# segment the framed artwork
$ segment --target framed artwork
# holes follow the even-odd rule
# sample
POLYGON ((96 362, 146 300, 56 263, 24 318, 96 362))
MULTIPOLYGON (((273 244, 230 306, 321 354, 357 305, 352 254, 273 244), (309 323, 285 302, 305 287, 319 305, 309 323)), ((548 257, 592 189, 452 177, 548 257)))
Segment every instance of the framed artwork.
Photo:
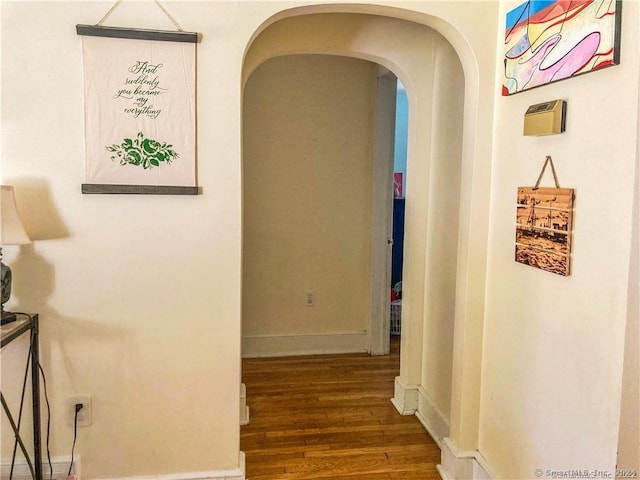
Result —
POLYGON ((83 193, 193 194, 200 193, 196 183, 196 111, 195 82, 197 33, 192 33, 77 25, 77 33, 82 36, 85 116, 85 182, 82 186, 83 193))
POLYGON ((394 172, 393 177, 394 175, 394 195, 393 193, 394 198, 402 198, 404 197, 403 190, 403 173, 401 172, 394 172))
POLYGON ((502 94, 505 96, 550 83, 618 64, 620 60, 620 35, 622 0, 528 0, 506 14, 504 72, 502 94))
POLYGON ((519 187, 517 193, 515 261, 521 263, 535 267, 549 272, 565 276, 570 275, 574 190, 569 188, 525 187, 519 187))

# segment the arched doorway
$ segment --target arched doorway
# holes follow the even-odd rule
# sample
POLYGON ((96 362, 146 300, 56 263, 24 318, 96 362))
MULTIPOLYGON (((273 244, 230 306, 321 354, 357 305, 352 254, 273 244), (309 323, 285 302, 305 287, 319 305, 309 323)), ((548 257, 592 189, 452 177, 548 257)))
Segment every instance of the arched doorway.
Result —
POLYGON ((330 7, 304 8, 284 12, 259 30, 245 56, 243 80, 244 84, 255 69, 267 59, 284 55, 307 53, 351 56, 377 63, 394 72, 407 88, 411 110, 409 131, 408 166, 409 176, 405 246, 405 302, 403 320, 401 374, 397 381, 394 402, 402 413, 422 416, 436 438, 452 437, 461 448, 475 450, 477 446, 477 418, 481 349, 480 335, 470 341, 470 333, 481 333, 482 325, 486 236, 489 185, 478 184, 483 176, 474 174, 488 164, 490 158, 480 158, 476 149, 476 120, 478 113, 478 75, 471 51, 456 32, 440 20, 417 14, 409 21, 394 17, 412 17, 409 12, 382 8, 386 16, 366 14, 366 7, 332 6, 343 13, 318 13, 330 7), (430 342, 437 343, 438 334, 450 337, 449 351, 436 352, 437 359, 429 358, 434 349, 424 348, 430 342), (437 27, 451 38, 451 43, 427 24, 437 27), (471 366, 462 377, 461 369, 464 362, 471 362, 471 366), (434 377, 434 368, 439 372, 438 379, 447 378, 443 383, 434 377), (476 242, 471 246, 471 236, 476 236, 476 242))

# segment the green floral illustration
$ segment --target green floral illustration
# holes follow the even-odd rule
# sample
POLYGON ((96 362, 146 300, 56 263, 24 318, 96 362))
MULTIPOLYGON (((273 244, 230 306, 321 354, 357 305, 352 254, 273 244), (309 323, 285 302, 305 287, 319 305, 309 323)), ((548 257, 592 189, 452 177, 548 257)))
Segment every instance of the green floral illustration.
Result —
POLYGON ((140 131, 134 139, 126 138, 119 144, 115 144, 106 147, 106 150, 112 153, 111 160, 119 160, 120 165, 127 165, 142 166, 145 170, 154 167, 158 167, 163 162, 169 164, 180 155, 173 150, 173 145, 162 143, 153 139, 145 138, 143 133, 140 131))

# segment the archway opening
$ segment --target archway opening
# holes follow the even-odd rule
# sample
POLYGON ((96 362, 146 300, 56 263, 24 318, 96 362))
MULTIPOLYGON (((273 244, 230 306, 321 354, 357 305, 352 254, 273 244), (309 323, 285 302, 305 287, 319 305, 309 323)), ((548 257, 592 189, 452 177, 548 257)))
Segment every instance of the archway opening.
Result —
MULTIPOLYGON (((394 404, 404 414, 418 412, 418 398, 421 394, 428 400, 430 409, 435 412, 437 427, 434 437, 441 439, 448 436, 453 413, 451 393, 455 391, 454 362, 454 321, 466 321, 466 309, 458 310, 460 300, 455 290, 467 281, 467 265, 458 265, 459 251, 467 249, 461 236, 467 235, 470 205, 463 203, 464 191, 463 178, 468 178, 475 159, 464 146, 463 125, 473 99, 474 89, 467 84, 459 57, 449 42, 437 32, 423 24, 377 15, 346 13, 317 13, 283 18, 262 30, 256 37, 245 58, 245 83, 262 64, 275 57, 300 54, 337 55, 377 63, 395 72, 406 87, 411 111, 409 120, 407 206, 405 246, 405 267, 403 273, 403 316, 401 373, 397 380, 394 404)), ((372 346, 384 327, 370 319, 366 333, 372 346)), ((262 332, 263 336, 279 344, 289 341, 293 335, 262 332)), ((362 337, 342 335, 341 339, 361 345, 362 337)), ((303 287, 305 301, 310 290, 312 301, 316 301, 314 288, 303 287)), ((459 354, 467 347, 461 344, 459 354)), ((246 148, 243 161, 248 161, 246 148)))

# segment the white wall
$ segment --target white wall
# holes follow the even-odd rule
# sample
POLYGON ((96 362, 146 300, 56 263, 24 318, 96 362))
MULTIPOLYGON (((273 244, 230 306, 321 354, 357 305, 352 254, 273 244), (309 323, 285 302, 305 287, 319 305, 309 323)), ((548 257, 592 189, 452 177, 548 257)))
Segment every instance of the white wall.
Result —
MULTIPOLYGON (((392 16, 432 26, 449 40, 462 60, 465 76, 465 113, 462 146, 460 229, 458 243, 456 319, 451 407, 452 435, 464 449, 475 447, 477 438, 480 344, 484 306, 484 272, 492 135, 495 3, 489 2, 385 2, 388 7, 365 5, 304 7, 305 3, 258 2, 174 2, 168 8, 184 29, 201 32, 204 40, 198 46, 198 177, 204 193, 199 197, 84 196, 79 193, 83 177, 83 117, 80 42, 74 31, 75 23, 95 23, 112 4, 108 2, 2 2, 2 182, 19 185, 18 201, 53 213, 44 230, 38 213, 25 215, 26 230, 43 234, 30 249, 5 248, 6 259, 16 270, 15 298, 9 307, 41 312, 43 363, 49 377, 49 392, 53 411, 52 454, 69 454, 72 433, 64 418, 64 401, 70 394, 87 393, 94 398, 94 425, 80 431, 77 452, 82 455, 83 479, 233 469, 238 466, 239 435, 241 240, 241 85, 255 66, 249 57, 243 71, 243 58, 253 36, 277 16, 324 11, 357 11, 392 16)), ((419 92, 432 93, 422 80, 429 67, 416 40, 425 34, 422 26, 410 23, 401 27, 402 35, 386 37, 381 24, 373 20, 364 32, 342 36, 334 27, 321 31, 345 41, 340 47, 399 72, 420 112, 430 111, 431 102, 419 92)), ((409 241, 408 248, 418 260, 413 275, 415 309, 408 317, 403 345, 402 377, 416 385, 421 379, 424 242, 419 236, 426 223, 427 201, 418 195, 409 205, 417 237, 409 241)), ((106 24, 167 29, 174 27, 151 2, 122 2, 106 24)), ((422 112, 413 125, 408 191, 420 192, 429 171, 418 155, 428 149, 429 116, 422 112)), ((3 355, 3 382, 14 374, 7 366, 13 358, 3 355)), ((297 32, 301 39, 319 31, 297 32)), ((284 38, 283 50, 293 48, 284 38)))
MULTIPOLYGON (((243 126, 243 230, 243 336, 246 340, 243 355, 304 353, 310 335, 356 334, 366 340, 370 310, 369 290, 370 282, 371 192, 375 97, 377 65, 345 57, 317 55, 296 55, 274 58, 261 65, 253 74, 245 87, 243 126), (293 350, 271 349, 270 344, 284 336, 299 346, 293 350), (306 306, 306 293, 309 289, 315 293, 315 306, 306 306)), ((345 350, 361 350, 364 342, 341 346, 345 350)), ((322 347, 332 350, 330 343, 322 347)))
MULTIPOLYGON (((620 424, 617 465, 620 470, 620 478, 624 474, 624 470, 640 470, 640 168, 636 168, 635 175, 635 184, 633 226, 631 241, 631 255, 629 277, 629 289, 624 361, 623 368, 620 424)), ((637 160, 636 165, 640 162, 640 134, 637 138, 636 156, 637 160)), ((638 101, 638 117, 640 123, 640 95, 638 101)), ((640 51, 640 36, 638 36, 639 47, 640 51)), ((640 70, 637 75, 640 79, 640 70)), ((640 17, 638 23, 640 29, 640 17)))
MULTIPOLYGON (((564 470, 569 469, 615 471, 618 435, 631 244, 633 192, 637 159, 639 70, 638 39, 639 3, 624 1, 621 65, 504 98, 496 94, 495 152, 493 165, 491 219, 484 346, 479 450, 499 478, 532 478, 536 469, 564 470), (552 155, 562 187, 575 188, 572 276, 562 277, 514 262, 515 188, 534 184, 546 155, 552 155), (523 114, 529 105, 553 99, 566 99, 568 104, 566 133, 548 137, 522 137, 523 114)), ((500 3, 504 14, 515 2, 500 3)))
MULTIPOLYGON (((2 2, 2 183, 17 184, 17 201, 32 207, 22 215, 28 233, 38 233, 31 248, 6 247, 3 251, 17 278, 10 309, 40 312, 42 358, 52 410, 51 452, 54 456, 71 454, 72 430, 65 417, 65 399, 72 394, 90 394, 93 400, 93 425, 80 429, 76 451, 82 458, 83 478, 114 478, 133 475, 237 469, 239 438, 240 320, 240 69, 244 44, 236 29, 236 5, 226 3, 198 2, 176 4, 169 8, 185 29, 202 32, 204 40, 198 47, 198 129, 200 140, 198 174, 203 195, 183 197, 81 195, 84 163, 81 39, 75 33, 76 23, 95 24, 109 8, 110 2, 2 2), (60 226, 47 219, 48 229, 42 229, 40 209, 57 214, 60 226)), ((169 29, 175 28, 153 3, 123 2, 106 24, 169 29)), ((3 384, 15 375, 13 357, 2 355, 3 384)))
POLYGON ((450 418, 452 378, 453 342, 458 244, 453 240, 458 238, 460 204, 462 124, 464 100, 464 78, 461 65, 451 46, 445 42, 440 41, 434 63, 433 112, 431 151, 433 159, 430 166, 428 186, 422 188, 428 192, 428 216, 425 269, 424 324, 422 359, 423 369, 420 384, 429 400, 447 422, 450 418))

